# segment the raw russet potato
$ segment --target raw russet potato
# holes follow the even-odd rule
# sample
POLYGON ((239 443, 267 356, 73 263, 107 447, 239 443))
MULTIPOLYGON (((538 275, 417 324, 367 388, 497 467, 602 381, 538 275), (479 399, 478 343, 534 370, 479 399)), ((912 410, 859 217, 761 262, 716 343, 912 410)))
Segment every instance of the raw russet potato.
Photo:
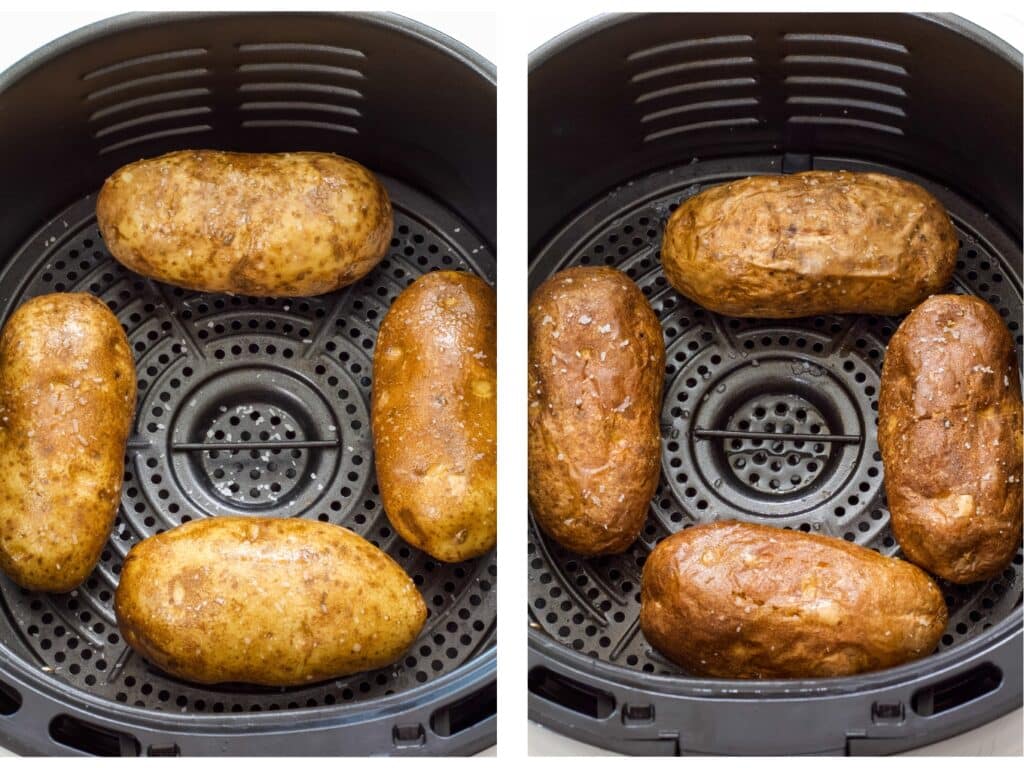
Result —
POLYGON ((480 278, 464 272, 437 271, 417 279, 398 296, 382 322, 375 350, 372 405, 372 422, 378 483, 387 516, 403 540, 445 562, 458 562, 479 556, 495 547, 497 518, 496 481, 496 306, 494 290, 480 278))
POLYGON ((195 290, 259 296, 310 296, 330 292, 361 279, 383 258, 391 238, 393 223, 392 208, 385 189, 370 171, 353 161, 334 154, 313 152, 254 154, 189 149, 135 162, 118 169, 103 185, 95 207, 100 231, 112 255, 128 269, 160 281, 195 290))
POLYGON ((107 305, 90 294, 57 292, 28 300, 11 315, 0 336, 0 567, 23 588, 49 592, 69 592, 83 582, 94 568, 107 541, 121 496, 126 442, 131 432, 136 402, 136 382, 133 355, 121 324, 107 305))
POLYGON ((125 560, 114 600, 118 626, 127 643, 148 660, 177 677, 203 684, 234 682, 281 686, 299 685, 390 665, 403 656, 422 629, 428 611, 412 580, 389 556, 356 534, 338 525, 302 519, 220 517, 193 521, 135 544, 125 560))

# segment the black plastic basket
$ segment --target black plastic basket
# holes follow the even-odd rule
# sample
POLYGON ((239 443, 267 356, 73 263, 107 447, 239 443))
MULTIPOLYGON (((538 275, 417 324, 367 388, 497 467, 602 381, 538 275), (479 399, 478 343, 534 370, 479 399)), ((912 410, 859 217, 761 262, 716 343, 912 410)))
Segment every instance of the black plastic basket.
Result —
POLYGON ((708 186, 747 176, 817 169, 875 170, 909 178, 929 189, 947 207, 962 241, 952 290, 982 296, 1003 315, 1021 353, 1022 54, 955 16, 882 14, 651 14, 602 17, 572 29, 532 55, 529 88, 531 290, 558 269, 577 264, 614 264, 637 282, 662 320, 667 352, 662 428, 662 476, 640 539, 623 555, 584 560, 558 547, 531 525, 529 541, 529 708, 531 719, 577 739, 622 753, 867 754, 900 751, 966 731, 1022 705, 1021 553, 998 579, 971 586, 942 585, 950 612, 949 627, 934 656, 892 670, 844 678, 783 681, 734 681, 690 677, 650 647, 638 627, 640 576, 647 554, 661 538, 684 527, 717 519, 742 519, 841 537, 898 556, 889 526, 876 433, 879 376, 886 343, 900 318, 838 315, 787 321, 737 320, 705 311, 670 289, 660 267, 659 248, 664 221, 679 202, 708 186), (778 441, 744 437, 749 430, 778 432, 778 441), (798 443, 784 432, 816 435, 798 443))
POLYGON ((388 525, 375 482, 369 412, 372 358, 378 327, 392 299, 417 276, 433 269, 469 269, 493 284, 495 277, 495 74, 491 64, 451 39, 408 19, 387 14, 219 13, 127 15, 93 25, 50 43, 0 76, 0 323, 26 298, 52 291, 89 291, 103 298, 123 322, 136 355, 140 397, 135 431, 129 442, 122 505, 100 564, 83 586, 68 595, 33 594, 0 577, 0 742, 19 753, 320 755, 401 753, 434 754, 474 753, 495 743, 495 553, 459 565, 439 563, 404 543, 388 525), (189 685, 143 662, 119 637, 111 600, 125 552, 138 540, 201 515, 301 516, 342 524, 382 547, 414 578, 431 611, 426 626, 407 656, 388 668, 299 688, 189 685), (219 148, 246 151, 321 150, 350 156, 380 174, 394 205, 395 235, 384 261, 365 279, 337 293, 309 299, 258 299, 187 292, 131 274, 111 258, 95 226, 94 197, 105 177, 126 162, 180 148, 219 148), (198 443, 239 444, 213 450, 198 443))

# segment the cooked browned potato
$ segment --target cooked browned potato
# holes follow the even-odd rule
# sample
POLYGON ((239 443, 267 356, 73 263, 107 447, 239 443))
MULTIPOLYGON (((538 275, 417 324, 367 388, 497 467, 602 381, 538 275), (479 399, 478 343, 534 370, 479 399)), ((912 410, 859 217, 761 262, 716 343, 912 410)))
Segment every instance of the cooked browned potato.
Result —
POLYGON ((267 685, 298 685, 389 665, 401 657, 419 634, 428 612, 412 580, 390 557, 351 531, 336 525, 295 518, 235 518, 221 517, 190 522, 136 544, 126 558, 114 600, 118 625, 128 645, 160 668, 180 678, 203 684, 238 682, 267 685))
POLYGON ((1022 541, 1022 404, 1018 368, 1012 339, 999 314, 983 300, 970 296, 940 295, 929 298, 904 320, 888 344, 881 382, 878 432, 893 533, 907 558, 936 575, 958 584, 994 578, 1010 563, 1022 541))
POLYGON ((895 666, 927 655, 934 649, 946 628, 947 612, 942 593, 926 574, 913 565, 835 538, 738 522, 721 522, 687 529, 664 539, 650 555, 643 569, 640 623, 644 636, 662 654, 692 673, 731 678, 787 678, 845 676, 895 666))
POLYGON ((956 261, 957 236, 940 202, 915 183, 880 174, 838 171, 813 171, 789 175, 753 177, 714 187, 686 200, 672 215, 665 230, 661 256, 666 277, 676 290, 709 310, 736 317, 786 318, 832 313, 902 314, 949 283, 956 261))
POLYGON ((640 534, 660 473, 660 411, 665 361, 665 351, 659 321, 640 289, 625 274, 608 267, 578 267, 559 272, 537 288, 529 305, 529 496, 535 520, 546 533, 563 546, 582 555, 595 556, 625 551, 640 534))
POLYGON ((103 302, 89 294, 59 293, 38 297, 23 304, 11 315, 0 336, 0 567, 24 588, 50 592, 68 592, 84 581, 96 565, 113 524, 121 494, 126 443, 132 427, 137 387, 132 353, 120 322, 103 302))
POLYGON ((463 272, 443 271, 424 275, 403 291, 392 305, 381 326, 375 351, 372 420, 378 482, 387 516, 403 539, 441 561, 457 562, 476 557, 493 548, 496 540, 496 311, 495 292, 480 278, 463 272))
POLYGON ((329 292, 361 279, 382 259, 392 235, 392 208, 383 186, 364 166, 337 155, 313 152, 250 154, 200 150, 175 152, 123 166, 106 181, 97 199, 97 218, 101 233, 113 256, 131 271, 192 290, 263 296, 310 296, 329 292))

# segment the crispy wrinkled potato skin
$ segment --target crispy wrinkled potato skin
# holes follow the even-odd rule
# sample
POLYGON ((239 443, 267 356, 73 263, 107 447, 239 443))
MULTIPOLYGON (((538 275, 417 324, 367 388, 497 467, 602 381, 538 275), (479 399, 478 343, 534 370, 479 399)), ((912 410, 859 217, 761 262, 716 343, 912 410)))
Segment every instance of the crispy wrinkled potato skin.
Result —
POLYGON ((200 150, 179 151, 125 165, 106 180, 96 203, 100 231, 112 255, 127 268, 154 279, 195 290, 261 296, 312 296, 332 291, 364 277, 384 256, 393 230, 392 206, 382 185, 364 166, 337 155, 313 152, 253 154, 200 150))
POLYGON ((114 601, 119 630, 133 649, 171 675, 202 684, 233 682, 280 686, 299 685, 386 666, 400 658, 419 634, 428 612, 412 580, 392 559, 361 537, 339 526, 297 518, 219 518, 192 521, 135 545, 126 557, 114 601))
POLYGON ((528 315, 529 371, 528 447, 529 496, 535 520, 550 537, 568 549, 588 557, 625 551, 639 535, 660 474, 660 409, 666 356, 660 322, 641 291, 623 272, 607 267, 576 267, 559 272, 538 287, 530 301, 528 315))
POLYGON ((886 352, 880 387, 878 432, 893 533, 906 557, 932 573, 955 583, 967 583, 996 577, 1011 561, 1022 541, 1022 404, 1018 368, 1013 341, 998 312, 979 297, 940 295, 929 298, 907 317, 892 336, 886 352))
POLYGON ((11 315, 0 336, 0 567, 23 588, 49 592, 67 592, 81 584, 95 567, 111 529, 121 495, 126 441, 132 429, 136 397, 136 382, 133 355, 118 319, 102 301, 88 294, 62 293, 40 296, 25 303, 11 315))
POLYGON ((476 276, 464 272, 443 271, 426 274, 407 287, 393 303, 380 327, 374 360, 372 422, 378 483, 388 518, 403 539, 441 561, 458 562, 474 558, 495 547, 496 538, 496 302, 494 290, 476 276))
POLYGON ((940 590, 925 573, 913 565, 839 539, 741 522, 721 522, 689 528, 661 541, 645 563, 642 579, 640 626, 647 640, 668 658, 692 673, 727 678, 797 678, 843 676, 887 668, 923 657, 934 649, 946 628, 947 610, 940 590))
POLYGON ((661 259, 667 279, 679 292, 709 310, 735 317, 785 318, 836 313, 902 314, 949 283, 955 266, 958 239, 944 208, 932 195, 914 183, 881 174, 838 171, 812 171, 790 175, 752 177, 708 189, 682 203, 669 219, 662 244, 661 259))

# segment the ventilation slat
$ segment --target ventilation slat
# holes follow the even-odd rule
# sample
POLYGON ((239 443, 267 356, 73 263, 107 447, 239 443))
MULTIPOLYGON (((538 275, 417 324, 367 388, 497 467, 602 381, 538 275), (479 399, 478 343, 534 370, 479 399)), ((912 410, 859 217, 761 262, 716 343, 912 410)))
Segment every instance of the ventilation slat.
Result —
POLYGON ((752 43, 754 37, 744 34, 726 35, 691 39, 666 43, 632 53, 627 56, 627 61, 634 61, 667 53, 709 46, 724 45, 740 45, 752 43))
POLYGON ((107 135, 150 123, 187 117, 192 117, 212 113, 212 108, 205 106, 172 110, 151 114, 117 123, 99 130, 94 134, 96 138, 101 138, 107 135))
POLYGON ((252 63, 239 65, 237 69, 241 73, 258 73, 262 74, 269 73, 297 73, 325 75, 355 79, 365 79, 361 71, 355 69, 322 64, 291 62, 269 62, 267 63, 252 63))
POLYGON ((205 97, 213 94, 210 88, 201 87, 156 93, 122 102, 94 111, 89 117, 90 122, 96 121, 112 115, 139 107, 145 107, 163 102, 205 97))
POLYGON ((703 90, 718 90, 723 89, 756 86, 757 80, 753 77, 741 77, 698 81, 679 84, 643 93, 636 97, 635 103, 639 104, 669 96, 703 90))
POLYGON ((747 66, 754 64, 754 59, 749 56, 741 56, 712 59, 689 61, 657 68, 639 73, 631 77, 630 82, 636 83, 663 76, 677 73, 710 68, 747 66))
POLYGON ((834 97, 804 96, 793 96, 786 99, 786 104, 819 107, 832 107, 846 109, 863 110, 879 112, 902 118, 906 116, 905 111, 900 107, 864 100, 834 97))
POLYGON ((784 83, 788 87, 803 86, 813 86, 831 89, 843 87, 874 91, 884 93, 906 99, 908 93, 902 88, 895 85, 862 79, 824 76, 791 76, 785 78, 784 83))
POLYGON ((127 90, 171 81, 202 77, 209 74, 210 69, 202 68, 185 69, 145 76, 121 82, 89 93, 85 98, 90 101, 100 99, 127 90))
POLYGON ((208 48, 193 48, 162 52, 129 59, 99 68, 82 75, 82 80, 89 80, 101 77, 137 66, 204 56, 208 54, 208 48))
POLYGON ((256 101, 243 103, 238 107, 242 111, 268 111, 279 110, 288 111, 292 110, 325 112, 356 117, 361 117, 360 111, 351 107, 319 102, 301 101, 256 101))
POLYGON ((793 65, 809 65, 825 67, 835 66, 876 70, 899 76, 908 76, 907 70, 902 66, 866 58, 826 55, 786 55, 783 60, 784 64, 793 65))
POLYGON ((103 155, 133 145, 166 138, 177 136, 201 133, 213 130, 211 125, 206 124, 201 124, 148 133, 140 136, 127 139, 104 147, 99 150, 99 154, 103 155))
POLYGON ((788 117, 788 122, 795 124, 801 124, 850 127, 864 128, 896 135, 904 135, 904 131, 898 127, 873 121, 850 118, 802 115, 788 117))
POLYGON ((793 43, 817 43, 830 46, 841 45, 849 45, 867 47, 902 54, 909 54, 908 48, 901 44, 869 37, 839 34, 801 33, 789 33, 784 35, 783 41, 793 43))
POLYGON ((746 98, 726 99, 701 101, 664 109, 641 116, 641 122, 644 123, 674 115, 695 112, 758 106, 759 100, 754 97, 746 97, 746 98))
POLYGON ((255 93, 278 92, 292 93, 297 92, 325 94, 356 99, 362 99, 362 94, 357 90, 328 84, 303 82, 282 81, 278 82, 262 82, 244 83, 239 86, 239 93, 255 93))
POLYGON ((693 123, 662 130, 645 135, 642 141, 649 142, 679 134, 704 130, 721 129, 729 130, 739 127, 759 126, 760 122, 757 118, 750 117, 729 119, 705 121, 693 123))
POLYGON ((275 42, 271 43, 251 43, 239 44, 237 47, 240 53, 298 53, 317 53, 342 56, 361 59, 366 59, 366 54, 359 50, 345 47, 322 44, 316 44, 292 42, 275 42))
POLYGON ((358 129, 352 126, 321 121, 301 120, 247 120, 242 122, 242 128, 306 128, 319 129, 351 134, 358 134, 358 129))

